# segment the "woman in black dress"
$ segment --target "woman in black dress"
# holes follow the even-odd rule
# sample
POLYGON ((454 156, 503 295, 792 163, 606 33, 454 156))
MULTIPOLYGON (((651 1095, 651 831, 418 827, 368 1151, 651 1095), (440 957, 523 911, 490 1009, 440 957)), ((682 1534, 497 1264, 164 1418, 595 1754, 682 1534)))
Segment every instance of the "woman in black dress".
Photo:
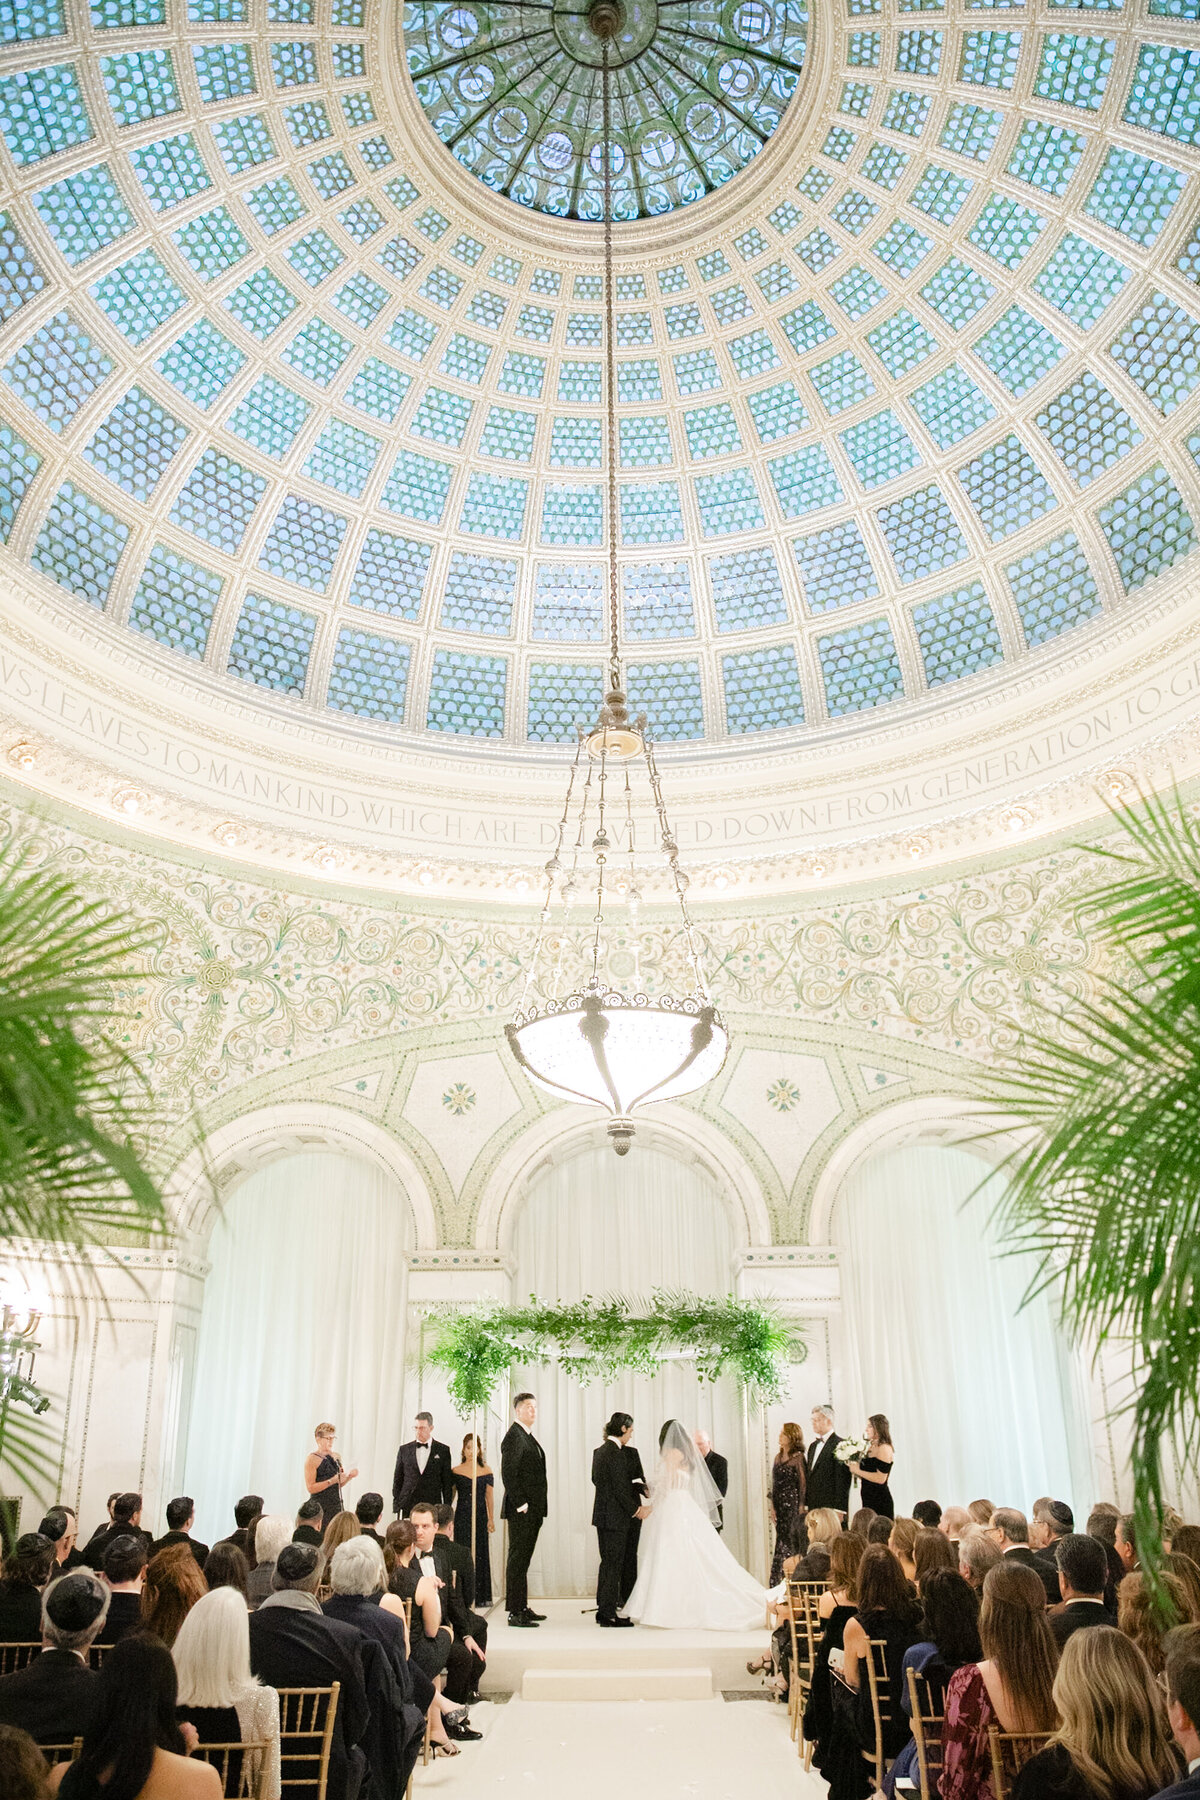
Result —
POLYGON ((877 1517, 894 1518, 894 1502, 889 1486, 894 1454, 888 1419, 885 1415, 878 1414, 869 1416, 864 1434, 868 1445, 868 1450, 859 1461, 852 1461, 848 1465, 852 1474, 860 1480, 863 1503, 870 1506, 877 1517))
POLYGON ((789 1422, 781 1426, 779 1448, 772 1467, 771 1510, 776 1532, 776 1541, 769 1582, 772 1587, 781 1582, 784 1560, 802 1552, 806 1491, 806 1476, 803 1432, 798 1424, 789 1422))
POLYGON ((469 1433, 463 1440, 461 1461, 451 1471, 455 1489, 454 1541, 470 1548, 475 1568, 475 1606, 488 1607, 492 1601, 492 1585, 489 1534, 494 1533, 494 1473, 485 1462, 479 1437, 469 1433), (474 1497, 474 1528, 472 1528, 472 1497, 474 1497))
POLYGON ((346 1471, 333 1451, 335 1427, 328 1423, 320 1423, 315 1430, 316 1451, 309 1453, 305 1463, 305 1484, 307 1493, 316 1499, 322 1510, 321 1529, 322 1536, 332 1517, 343 1511, 342 1487, 359 1474, 357 1468, 346 1471))

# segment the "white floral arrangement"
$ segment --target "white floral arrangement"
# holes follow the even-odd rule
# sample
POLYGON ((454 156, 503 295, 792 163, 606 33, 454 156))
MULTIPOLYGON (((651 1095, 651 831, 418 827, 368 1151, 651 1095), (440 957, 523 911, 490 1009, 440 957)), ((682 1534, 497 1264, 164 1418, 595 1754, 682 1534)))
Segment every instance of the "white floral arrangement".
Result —
POLYGON ((868 1451, 869 1446, 866 1439, 861 1437, 843 1437, 835 1448, 835 1459, 844 1464, 860 1460, 868 1451))

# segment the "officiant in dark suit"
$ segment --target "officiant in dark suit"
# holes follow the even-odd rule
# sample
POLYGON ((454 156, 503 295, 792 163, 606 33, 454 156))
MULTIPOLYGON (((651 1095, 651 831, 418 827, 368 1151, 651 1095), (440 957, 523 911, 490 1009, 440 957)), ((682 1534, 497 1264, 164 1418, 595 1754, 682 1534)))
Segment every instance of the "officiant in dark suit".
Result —
POLYGON ((699 1429, 694 1434, 694 1442, 721 1496, 722 1502, 718 1507, 717 1531, 723 1531, 723 1502, 728 1492, 729 1478, 727 1459, 713 1448, 711 1439, 706 1431, 699 1429))
POLYGON ((452 1461, 448 1445, 434 1440, 432 1413, 417 1412, 414 1423, 414 1439, 399 1448, 393 1478, 393 1501, 397 1517, 407 1517, 415 1503, 424 1502, 436 1507, 453 1499, 452 1461))
POLYGON ((618 1609, 626 1602, 636 1582, 640 1524, 647 1511, 643 1503, 645 1483, 640 1455, 630 1442, 633 1426, 632 1415, 616 1411, 606 1425, 604 1443, 593 1452, 592 1479, 595 1491, 592 1520, 599 1539, 600 1565, 597 1586, 597 1624, 606 1627, 632 1626, 633 1620, 618 1616, 618 1609))
POLYGON ((822 1404, 812 1409, 812 1435, 806 1455, 806 1505, 809 1512, 821 1508, 830 1508, 844 1515, 848 1514, 852 1477, 849 1466, 838 1461, 835 1451, 841 1440, 835 1429, 832 1405, 822 1404))

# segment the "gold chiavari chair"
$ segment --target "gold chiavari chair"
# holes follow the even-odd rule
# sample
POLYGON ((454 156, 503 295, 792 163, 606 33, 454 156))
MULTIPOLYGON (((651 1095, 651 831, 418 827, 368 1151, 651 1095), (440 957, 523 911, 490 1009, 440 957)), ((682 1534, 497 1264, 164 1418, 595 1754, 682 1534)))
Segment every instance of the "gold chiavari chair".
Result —
POLYGON ((910 1667, 907 1671, 907 1682, 911 1711, 913 1735, 917 1753, 921 1800, 936 1800, 942 1768, 942 1729, 944 1722, 944 1686, 939 1688, 930 1683, 923 1674, 910 1667))
POLYGON ((6 1676, 26 1668, 41 1651, 43 1643, 39 1640, 32 1642, 24 1642, 0 1644, 0 1676, 6 1676))
POLYGON ((789 1690, 789 1704, 794 1707, 794 1736, 799 1753, 804 1755, 806 1770, 811 1764, 812 1746, 804 1741, 803 1718, 811 1690, 818 1643, 825 1627, 819 1613, 820 1598, 825 1591, 824 1584, 803 1580, 797 1582, 789 1581, 789 1607, 794 1619, 794 1633, 792 1643, 792 1669, 789 1690))
POLYGON ((1049 1742, 1050 1733, 1032 1733, 1002 1732, 996 1727, 991 1727, 988 1734, 992 1768, 995 1800, 1008 1800, 1012 1782, 1021 1768, 1049 1742))
POLYGON ((71 1743, 39 1745, 42 1755, 51 1766, 61 1763, 76 1761, 81 1752, 83 1741, 82 1737, 76 1737, 71 1743))
POLYGON ((88 1651, 88 1658, 89 1666, 94 1670, 99 1671, 103 1664, 104 1660, 114 1646, 110 1644, 92 1644, 88 1651))
POLYGON ((222 1781, 222 1793, 226 1800, 266 1800, 267 1743, 251 1742, 199 1744, 191 1754, 192 1762, 204 1761, 217 1769, 222 1781))
POLYGON ((865 1660, 865 1670, 869 1691, 873 1721, 874 1741, 872 1749, 862 1749, 861 1755, 870 1765, 871 1780, 876 1790, 881 1789, 887 1768, 894 1759, 884 1754, 884 1729, 892 1722, 893 1700, 888 1686, 886 1660, 886 1642, 872 1639, 868 1642, 868 1654, 865 1660))
POLYGON ((325 1800, 332 1741, 341 1684, 336 1682, 329 1687, 279 1689, 281 1788, 285 1797, 289 1789, 304 1789, 304 1800, 325 1800))

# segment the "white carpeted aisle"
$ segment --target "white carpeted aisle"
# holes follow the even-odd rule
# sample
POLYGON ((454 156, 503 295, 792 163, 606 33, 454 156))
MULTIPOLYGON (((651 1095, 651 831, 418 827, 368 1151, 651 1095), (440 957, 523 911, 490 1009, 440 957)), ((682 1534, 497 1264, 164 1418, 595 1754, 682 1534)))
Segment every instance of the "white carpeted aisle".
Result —
POLYGON ((667 1800, 744 1800, 748 1792, 798 1796, 798 1800, 822 1800, 827 1786, 815 1773, 806 1774, 788 1731, 786 1707, 755 1701, 582 1702, 526 1702, 517 1697, 506 1704, 476 1709, 487 1734, 481 1743, 463 1746, 461 1756, 417 1770, 414 1793, 443 1796, 448 1800, 509 1800, 518 1796, 567 1796, 574 1800, 667 1800))

